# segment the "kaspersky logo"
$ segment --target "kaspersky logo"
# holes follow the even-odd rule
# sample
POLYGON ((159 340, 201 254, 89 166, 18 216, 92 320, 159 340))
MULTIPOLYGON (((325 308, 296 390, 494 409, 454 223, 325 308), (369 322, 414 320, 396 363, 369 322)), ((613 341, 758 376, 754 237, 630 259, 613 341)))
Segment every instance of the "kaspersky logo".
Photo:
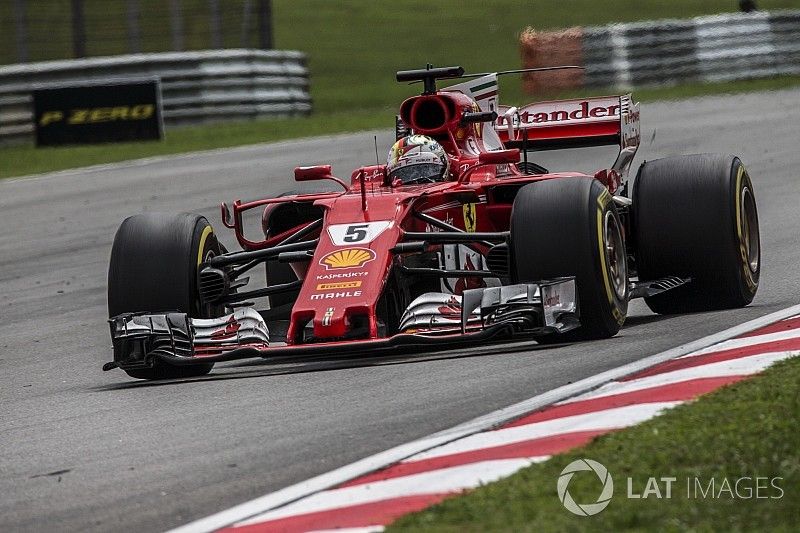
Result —
POLYGON ((374 251, 366 248, 347 248, 328 253, 320 259, 320 265, 325 266, 327 270, 337 269, 360 268, 366 263, 375 259, 376 255, 374 251))
POLYGON ((557 482, 557 493, 562 504, 569 511, 579 516, 593 516, 604 510, 609 504, 613 495, 613 479, 605 466, 598 462, 590 459, 579 459, 566 466, 562 471, 557 482), (597 500, 592 503, 577 503, 572 497, 568 489, 574 475, 580 472, 591 472, 599 478, 602 488, 597 500))

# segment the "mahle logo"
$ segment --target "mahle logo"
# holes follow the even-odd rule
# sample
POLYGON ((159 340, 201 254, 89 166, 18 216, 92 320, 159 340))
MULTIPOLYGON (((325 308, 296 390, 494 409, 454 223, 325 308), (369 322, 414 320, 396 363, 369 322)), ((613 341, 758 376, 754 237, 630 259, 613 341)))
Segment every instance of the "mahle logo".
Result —
POLYGON ((568 511, 580 516, 591 516, 599 513, 607 507, 613 495, 613 480, 605 466, 596 461, 589 459, 579 459, 566 466, 562 471, 557 482, 557 492, 561 502, 568 511), (595 503, 586 503, 580 504, 574 501, 568 490, 569 485, 576 472, 590 471, 595 473, 602 484, 602 490, 595 503))

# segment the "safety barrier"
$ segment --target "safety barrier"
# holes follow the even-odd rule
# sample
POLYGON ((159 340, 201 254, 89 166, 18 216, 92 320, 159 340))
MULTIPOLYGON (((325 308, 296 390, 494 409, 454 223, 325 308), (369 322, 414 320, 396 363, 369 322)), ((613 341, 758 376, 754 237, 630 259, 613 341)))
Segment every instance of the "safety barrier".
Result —
POLYGON ((539 32, 529 29, 522 34, 520 41, 525 67, 552 66, 567 59, 578 62, 585 67, 583 75, 555 78, 551 75, 536 74, 526 77, 526 90, 536 92, 546 87, 564 88, 584 86, 629 89, 636 86, 665 85, 689 82, 711 82, 759 78, 800 73, 800 10, 782 10, 771 12, 731 13, 680 20, 674 19, 580 28, 557 32, 539 32), (578 52, 564 54, 566 49, 578 52))
POLYGON ((164 120, 167 126, 222 120, 301 115, 311 113, 311 102, 305 54, 295 51, 224 49, 192 52, 140 54, 10 65, 0 67, 0 142, 24 142, 33 139, 32 89, 66 84, 156 77, 160 79, 164 120))

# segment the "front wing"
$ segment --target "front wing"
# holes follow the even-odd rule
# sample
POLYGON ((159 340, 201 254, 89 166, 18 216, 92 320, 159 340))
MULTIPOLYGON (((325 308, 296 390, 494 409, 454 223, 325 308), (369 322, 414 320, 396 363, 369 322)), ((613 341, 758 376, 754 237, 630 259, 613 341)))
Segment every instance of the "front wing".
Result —
POLYGON ((355 339, 290 345, 280 342, 271 343, 267 324, 254 308, 241 308, 228 315, 212 319, 195 319, 183 313, 127 313, 109 319, 115 360, 103 366, 104 370, 150 368, 158 360, 174 365, 187 365, 227 361, 256 357, 273 358, 334 355, 357 355, 402 347, 418 348, 455 345, 518 335, 534 337, 566 332, 579 326, 575 278, 560 278, 552 281, 465 290, 462 296, 429 293, 421 296, 411 303, 401 319, 401 332, 388 338, 359 340, 355 339))

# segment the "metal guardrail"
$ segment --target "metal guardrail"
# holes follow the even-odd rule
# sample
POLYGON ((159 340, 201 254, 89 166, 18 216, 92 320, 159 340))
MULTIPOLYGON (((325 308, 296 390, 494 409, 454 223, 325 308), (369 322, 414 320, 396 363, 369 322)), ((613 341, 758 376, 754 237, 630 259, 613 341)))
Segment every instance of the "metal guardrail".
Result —
POLYGON ((770 12, 732 13, 681 20, 664 20, 584 28, 582 43, 585 71, 584 83, 589 86, 630 88, 634 86, 675 84, 690 81, 709 82, 748 79, 800 73, 800 10, 786 10, 770 12))
POLYGON ((161 81, 163 116, 167 126, 233 119, 304 115, 312 111, 305 54, 295 51, 226 49, 190 52, 138 54, 0 66, 0 143, 29 141, 34 137, 31 89, 77 82, 120 80, 158 77, 161 81))

